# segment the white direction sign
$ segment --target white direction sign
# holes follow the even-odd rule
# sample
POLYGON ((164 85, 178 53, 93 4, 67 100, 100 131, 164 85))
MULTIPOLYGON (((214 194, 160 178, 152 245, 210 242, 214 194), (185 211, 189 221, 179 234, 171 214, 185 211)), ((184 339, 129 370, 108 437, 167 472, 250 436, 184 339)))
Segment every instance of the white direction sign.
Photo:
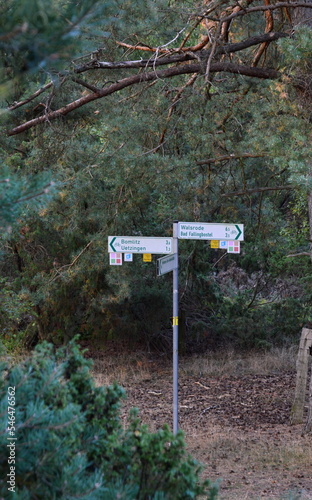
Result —
POLYGON ((108 252, 110 253, 114 252, 143 254, 147 253, 156 254, 168 254, 172 253, 172 246, 173 238, 155 237, 127 236, 108 236, 108 252))
POLYGON ((172 271, 178 267, 178 257, 176 253, 168 255, 167 255, 158 259, 157 260, 157 275, 159 276, 167 273, 172 271))
POLYGON ((244 241, 244 225, 242 224, 209 223, 191 222, 178 222, 178 238, 183 239, 212 240, 235 240, 244 241))

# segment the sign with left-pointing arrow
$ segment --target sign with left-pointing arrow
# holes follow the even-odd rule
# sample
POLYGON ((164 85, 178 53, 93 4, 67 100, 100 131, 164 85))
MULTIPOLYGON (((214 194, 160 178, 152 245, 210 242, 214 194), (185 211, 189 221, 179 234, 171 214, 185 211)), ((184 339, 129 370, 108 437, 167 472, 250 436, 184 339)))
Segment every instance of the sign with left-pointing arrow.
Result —
POLYGON ((172 253, 172 246, 173 238, 155 237, 127 236, 108 236, 108 252, 111 253, 113 252, 130 253, 147 254, 145 253, 156 254, 168 254, 172 253))

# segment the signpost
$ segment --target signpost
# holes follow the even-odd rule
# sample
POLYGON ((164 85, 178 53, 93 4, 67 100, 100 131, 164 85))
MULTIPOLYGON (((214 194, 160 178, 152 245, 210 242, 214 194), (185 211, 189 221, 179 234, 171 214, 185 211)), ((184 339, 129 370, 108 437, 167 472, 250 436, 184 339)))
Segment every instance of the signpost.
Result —
POLYGON ((132 253, 145 254, 149 253, 154 254, 168 254, 172 253, 172 238, 156 237, 127 236, 108 236, 108 252, 110 253, 114 252, 127 253, 132 253))
POLYGON ((173 251, 177 256, 177 266, 173 270, 173 316, 172 320, 173 332, 173 432, 175 435, 178 431, 178 305, 179 301, 178 290, 178 221, 173 222, 173 251))
POLYGON ((244 241, 244 230, 242 224, 205 223, 191 222, 178 222, 178 238, 183 239, 210 240, 235 240, 244 241))
MULTIPOLYGON (((240 241, 244 241, 244 226, 241 224, 209 223, 193 222, 181 222, 175 221, 173 224, 173 238, 153 237, 129 236, 108 236, 108 253, 119 255, 124 253, 127 260, 131 260, 129 254, 168 254, 161 258, 157 259, 157 275, 160 276, 172 271, 173 273, 173 316, 172 320, 173 334, 173 433, 176 434, 178 430, 178 239, 182 239, 211 240, 211 248, 217 248, 224 249, 231 253, 239 253, 240 249, 240 241)), ((115 263, 116 257, 110 259, 115 263)))

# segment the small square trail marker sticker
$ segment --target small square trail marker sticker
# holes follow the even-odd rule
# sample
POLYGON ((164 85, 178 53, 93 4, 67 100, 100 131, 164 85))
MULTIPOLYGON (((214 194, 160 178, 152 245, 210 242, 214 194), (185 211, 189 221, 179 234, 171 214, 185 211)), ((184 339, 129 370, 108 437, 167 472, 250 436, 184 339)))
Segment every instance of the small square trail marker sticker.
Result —
POLYGON ((122 265, 122 253, 109 253, 110 263, 110 265, 122 265))
POLYGON ((127 262, 132 262, 133 260, 133 254, 131 253, 125 253, 124 256, 124 261, 127 262))
POLYGON ((240 241, 236 241, 237 240, 233 241, 228 241, 228 245, 227 252, 229 253, 233 253, 237 254, 240 253, 240 241))
POLYGON ((220 243, 220 248, 223 249, 227 249, 228 247, 228 243, 230 243, 226 240, 221 240, 220 243))

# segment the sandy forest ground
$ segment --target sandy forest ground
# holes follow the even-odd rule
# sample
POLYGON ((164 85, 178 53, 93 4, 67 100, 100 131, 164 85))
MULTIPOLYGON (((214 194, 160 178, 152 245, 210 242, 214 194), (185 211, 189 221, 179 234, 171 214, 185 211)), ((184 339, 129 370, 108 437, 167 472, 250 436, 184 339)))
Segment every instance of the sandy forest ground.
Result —
MULTIPOLYGON (((295 367, 297 351, 296 347, 291 349, 281 349, 264 354, 240 355, 228 352, 179 359, 179 426, 184 432, 188 452, 204 465, 204 476, 219 482, 219 499, 247 500, 263 499, 304 500, 312 499, 312 450, 311 435, 303 434, 303 425, 290 426, 289 421, 290 411, 293 400, 296 374, 295 367)), ((94 360, 94 374, 98 385, 117 381, 126 389, 127 398, 123 406, 122 414, 125 422, 130 408, 137 407, 142 421, 148 424, 151 430, 160 429, 165 422, 172 426, 172 361, 164 356, 153 356, 138 352, 118 355, 115 350, 99 350, 89 354, 94 360)))

